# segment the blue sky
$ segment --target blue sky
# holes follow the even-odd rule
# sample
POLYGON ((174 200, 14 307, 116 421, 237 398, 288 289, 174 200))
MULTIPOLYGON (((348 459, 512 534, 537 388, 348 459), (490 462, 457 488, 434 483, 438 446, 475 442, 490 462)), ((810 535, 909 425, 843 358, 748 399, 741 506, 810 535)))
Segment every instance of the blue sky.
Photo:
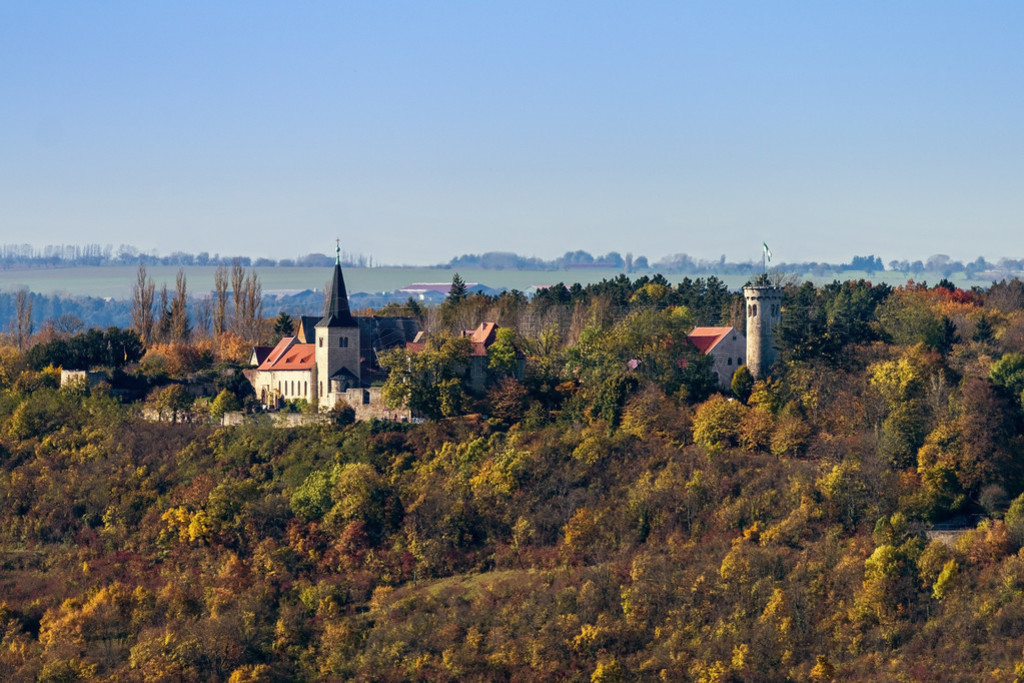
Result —
POLYGON ((854 254, 877 254, 886 261, 945 253, 962 260, 1024 256, 1024 4, 1007 2, 551 2, 122 2, 71 3, 10 0, 0 4, 0 243, 130 245, 166 253, 177 250, 282 258, 331 249, 337 236, 347 251, 371 255, 381 263, 432 264, 463 253, 503 250, 549 258, 570 250, 643 254, 654 260, 677 251, 707 259, 755 260, 765 240, 778 261, 844 261, 854 254))

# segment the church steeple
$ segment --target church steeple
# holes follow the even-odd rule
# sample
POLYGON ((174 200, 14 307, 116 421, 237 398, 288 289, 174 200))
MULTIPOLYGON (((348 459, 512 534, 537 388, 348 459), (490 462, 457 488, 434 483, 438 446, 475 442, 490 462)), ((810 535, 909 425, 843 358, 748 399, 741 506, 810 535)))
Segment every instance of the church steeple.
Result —
POLYGON ((325 316, 316 326, 321 327, 356 327, 357 324, 351 314, 349 306, 347 293, 340 262, 340 240, 336 249, 336 261, 329 290, 325 316))

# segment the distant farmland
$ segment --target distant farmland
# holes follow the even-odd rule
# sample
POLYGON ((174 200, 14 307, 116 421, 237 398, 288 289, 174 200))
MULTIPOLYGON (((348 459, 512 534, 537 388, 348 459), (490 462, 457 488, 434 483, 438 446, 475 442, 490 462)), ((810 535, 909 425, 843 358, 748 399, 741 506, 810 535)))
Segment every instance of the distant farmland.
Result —
MULTIPOLYGON (((90 296, 126 299, 130 297, 137 273, 136 266, 110 266, 103 267, 32 268, 0 270, 0 291, 8 292, 25 287, 36 293, 76 296, 90 296)), ((583 269, 567 271, 463 270, 457 271, 465 281, 478 283, 497 289, 504 288, 524 290, 534 285, 580 282, 587 283, 618 276, 619 271, 602 269, 583 269)), ((450 282, 456 270, 423 268, 368 268, 346 267, 344 273, 349 293, 362 292, 375 293, 395 290, 416 282, 450 282)), ((291 292, 325 288, 330 277, 330 269, 305 267, 266 267, 257 269, 264 293, 291 292)), ((184 268, 190 293, 196 295, 213 290, 215 266, 189 266, 184 268)), ((151 266, 146 269, 158 287, 164 283, 173 289, 178 266, 151 266)))
MULTIPOLYGON (((101 267, 29 268, 0 270, 0 291, 9 292, 25 287, 40 294, 70 296, 89 296, 128 300, 136 278, 137 266, 105 266, 101 267)), ((534 285, 589 283, 617 277, 622 271, 607 269, 579 269, 547 271, 461 269, 458 274, 467 282, 475 282, 497 289, 503 288, 525 290, 534 285)), ((349 292, 377 293, 396 290, 415 282, 450 282, 456 270, 435 268, 365 268, 347 267, 344 272, 349 292)), ((330 276, 329 269, 304 267, 257 267, 264 293, 289 293, 310 289, 324 289, 330 276)), ((904 284, 908 278, 905 274, 889 271, 869 274, 847 271, 816 276, 796 276, 797 281, 810 280, 817 284, 863 278, 877 283, 904 284)), ((190 294, 199 295, 213 290, 215 266, 190 266, 184 268, 190 294)), ((154 266, 146 268, 158 287, 165 282, 172 290, 178 266, 154 266)), ((959 287, 988 286, 990 281, 968 280, 960 273, 949 278, 959 287)), ((720 277, 731 289, 739 289, 747 280, 748 276, 728 275, 720 277)), ((917 281, 938 282, 942 276, 937 273, 914 273, 910 276, 917 281)), ((674 284, 686 277, 693 279, 699 275, 667 274, 666 278, 674 284)), ((641 277, 642 273, 632 273, 631 278, 641 277)))

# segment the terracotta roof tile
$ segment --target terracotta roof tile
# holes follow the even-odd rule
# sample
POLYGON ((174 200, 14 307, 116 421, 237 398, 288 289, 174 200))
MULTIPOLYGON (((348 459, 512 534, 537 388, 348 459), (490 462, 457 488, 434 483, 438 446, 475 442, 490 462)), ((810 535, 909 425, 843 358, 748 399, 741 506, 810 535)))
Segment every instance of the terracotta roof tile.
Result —
POLYGON ((284 337, 274 348, 258 369, 262 371, 289 370, 309 370, 315 367, 315 346, 311 344, 305 344, 297 343, 296 337, 284 337))
POLYGON ((734 327, 697 327, 688 335, 687 339, 699 349, 702 353, 707 354, 723 339, 730 333, 734 331, 734 327))

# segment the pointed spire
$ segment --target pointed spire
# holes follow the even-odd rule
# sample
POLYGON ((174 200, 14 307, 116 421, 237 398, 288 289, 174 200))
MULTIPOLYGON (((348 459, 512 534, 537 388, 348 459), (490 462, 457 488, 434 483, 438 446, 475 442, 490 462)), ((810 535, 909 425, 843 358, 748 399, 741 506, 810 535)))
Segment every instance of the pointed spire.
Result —
POLYGON ((326 310, 324 318, 317 323, 316 327, 355 327, 357 324, 351 314, 349 306, 347 293, 340 262, 340 240, 338 240, 336 261, 329 290, 326 310))

